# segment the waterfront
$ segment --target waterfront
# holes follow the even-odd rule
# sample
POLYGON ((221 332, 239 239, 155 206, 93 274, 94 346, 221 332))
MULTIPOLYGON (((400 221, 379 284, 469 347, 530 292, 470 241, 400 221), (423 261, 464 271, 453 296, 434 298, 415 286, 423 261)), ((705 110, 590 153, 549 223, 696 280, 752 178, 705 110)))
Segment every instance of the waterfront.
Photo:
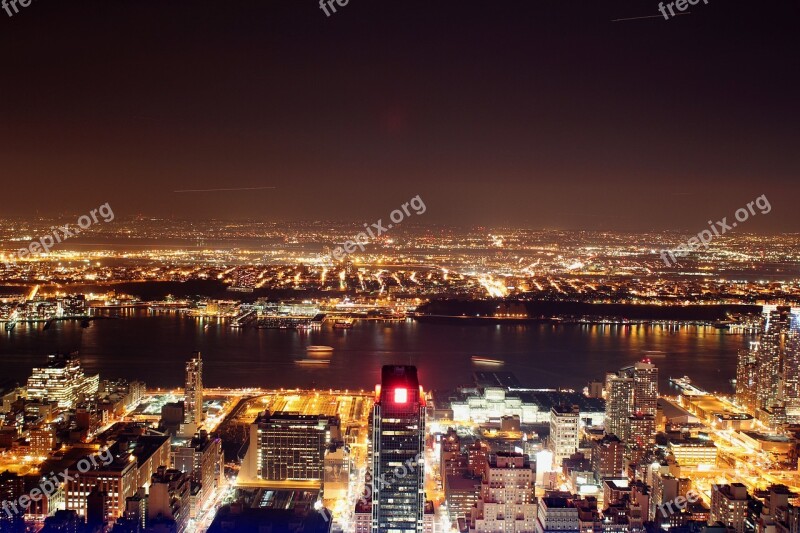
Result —
POLYGON ((20 324, 13 332, 0 331, 0 358, 3 362, 3 378, 24 382, 33 367, 42 363, 49 352, 78 350, 86 371, 101 374, 101 378, 121 377, 144 380, 150 387, 173 387, 182 385, 185 361, 193 350, 202 351, 206 367, 205 381, 208 386, 238 387, 369 388, 378 382, 381 365, 395 363, 418 365, 425 388, 448 388, 471 383, 476 370, 514 372, 526 387, 583 387, 590 379, 602 380, 606 372, 648 357, 661 369, 662 390, 666 390, 668 378, 690 375, 701 387, 725 393, 731 392, 730 380, 735 374, 737 349, 746 346, 749 337, 731 334, 710 327, 682 326, 539 324, 529 326, 422 324, 411 320, 391 323, 358 321, 351 330, 334 330, 328 322, 321 330, 303 331, 229 328, 226 323, 197 319, 174 313, 155 314, 140 310, 119 312, 119 320, 100 320, 83 329, 78 321, 57 322, 45 332, 41 324, 20 324), (307 357, 306 346, 333 346, 330 364, 318 365, 301 364, 307 357), (483 365, 472 360, 473 355, 503 361, 504 365, 483 365))

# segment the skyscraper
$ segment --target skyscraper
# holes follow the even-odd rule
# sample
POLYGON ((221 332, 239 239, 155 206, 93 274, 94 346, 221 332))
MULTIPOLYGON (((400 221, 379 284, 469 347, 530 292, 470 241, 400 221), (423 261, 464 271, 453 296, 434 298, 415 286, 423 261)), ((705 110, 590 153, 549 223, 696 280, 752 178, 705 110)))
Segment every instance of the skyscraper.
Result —
MULTIPOLYGON (((606 433, 615 435, 628 444, 632 437, 632 423, 648 420, 654 421, 658 411, 658 368, 648 360, 644 360, 633 365, 622 369, 618 372, 608 374, 606 380, 606 410, 605 425, 606 433)), ((646 440, 650 440, 650 435, 646 435, 646 440)))
POLYGON ((615 435, 625 442, 628 437, 628 422, 633 410, 634 398, 634 379, 621 376, 617 374, 608 374, 606 381, 606 405, 605 428, 605 433, 615 435))
POLYGON ((561 467, 563 460, 573 455, 577 450, 579 446, 580 410, 578 406, 569 407, 567 406, 555 406, 551 408, 550 423, 550 448, 554 455, 554 462, 557 467, 561 467))
POLYGON ((737 365, 737 401, 751 413, 764 422, 777 427, 785 422, 795 423, 800 422, 800 322, 797 315, 788 307, 778 307, 765 312, 765 319, 761 336, 758 342, 751 342, 748 350, 740 350, 737 365))
POLYGON ((785 344, 785 358, 783 364, 783 398, 785 403, 788 420, 791 424, 800 422, 800 318, 796 315, 792 315, 790 325, 786 335, 785 344))
POLYGON ((644 360, 622 370, 622 374, 634 380, 634 395, 633 414, 651 415, 655 418, 657 411, 658 389, 658 368, 648 360, 644 360))
POLYGON ((422 533, 424 526, 425 497, 424 490, 425 399, 418 379, 416 366, 383 366, 381 384, 377 386, 372 425, 372 533, 422 533))
POLYGON ((759 349, 759 343, 751 340, 749 349, 740 349, 738 353, 736 384, 736 394, 737 402, 744 407, 751 413, 755 413, 757 402, 756 396, 757 382, 757 362, 756 355, 759 349))
POLYGON ((185 422, 186 426, 185 433, 193 436, 204 420, 203 413, 203 385, 202 381, 203 365, 200 352, 194 352, 194 357, 186 364, 186 374, 185 397, 184 403, 185 409, 185 422))

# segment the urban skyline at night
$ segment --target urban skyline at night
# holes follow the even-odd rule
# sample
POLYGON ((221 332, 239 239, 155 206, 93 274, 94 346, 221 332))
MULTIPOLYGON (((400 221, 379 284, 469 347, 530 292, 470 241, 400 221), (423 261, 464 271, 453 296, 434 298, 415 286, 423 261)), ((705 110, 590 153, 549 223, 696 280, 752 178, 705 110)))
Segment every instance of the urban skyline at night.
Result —
POLYGON ((565 1, 207 0, 0 0, 0 66, 4 75, 0 106, 0 533, 800 533, 800 216, 800 98, 800 3, 775 0, 565 1))

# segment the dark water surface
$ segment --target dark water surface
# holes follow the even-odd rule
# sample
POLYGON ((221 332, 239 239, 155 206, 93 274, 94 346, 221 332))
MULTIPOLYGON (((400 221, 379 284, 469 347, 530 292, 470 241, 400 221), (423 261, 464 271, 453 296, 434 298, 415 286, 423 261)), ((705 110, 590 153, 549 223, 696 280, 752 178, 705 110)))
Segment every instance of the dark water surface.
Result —
POLYGON ((241 387, 248 386, 370 389, 378 382, 381 365, 396 363, 417 365, 425 389, 448 388, 470 383, 475 370, 502 370, 514 372, 524 385, 534 387, 583 387, 589 380, 603 379, 606 372, 648 357, 661 369, 662 388, 669 377, 689 375, 698 385, 717 391, 731 392, 730 380, 735 374, 737 349, 745 346, 749 338, 702 327, 567 325, 536 325, 524 326, 420 324, 410 320, 401 323, 357 322, 352 330, 334 330, 327 325, 321 330, 305 332, 286 330, 231 329, 224 323, 204 321, 178 314, 152 314, 145 311, 118 312, 120 319, 97 321, 84 330, 78 322, 58 322, 46 331, 42 325, 19 324, 11 333, 0 328, 0 377, 25 382, 33 366, 42 364, 48 353, 79 350, 84 368, 105 377, 123 377, 143 380, 152 387, 170 387, 182 385, 184 366, 192 351, 201 350, 205 361, 205 383, 209 386, 241 387), (327 345, 335 348, 329 365, 307 366, 297 362, 307 358, 305 347, 309 345, 327 345), (505 361, 504 366, 483 366, 472 363, 473 354, 505 361))

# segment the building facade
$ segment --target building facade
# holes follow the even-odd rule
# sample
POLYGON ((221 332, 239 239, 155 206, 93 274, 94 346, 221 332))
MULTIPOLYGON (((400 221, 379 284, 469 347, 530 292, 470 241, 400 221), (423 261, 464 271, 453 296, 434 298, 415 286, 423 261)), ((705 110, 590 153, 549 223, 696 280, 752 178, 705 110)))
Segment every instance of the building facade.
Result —
POLYGON ((563 461, 573 455, 578 450, 580 439, 580 410, 576 407, 559 406, 551 408, 550 429, 550 448, 554 456, 554 462, 557 467, 560 467, 563 461))
POLYGON ((261 414, 253 425, 251 432, 252 442, 257 443, 257 477, 261 480, 277 481, 298 480, 305 481, 309 480, 322 481, 324 477, 324 460, 326 450, 332 439, 332 431, 340 425, 338 419, 320 415, 301 415, 296 413, 266 412, 261 414))
POLYGON ((372 533, 423 533, 425 526, 424 464, 425 436, 425 400, 415 366, 383 366, 381 384, 377 387, 372 422, 372 533))
POLYGON ((480 495, 471 515, 470 524, 470 533, 533 533, 536 529, 536 503, 534 495, 535 475, 527 456, 508 452, 495 455, 490 460, 480 487, 480 495))

